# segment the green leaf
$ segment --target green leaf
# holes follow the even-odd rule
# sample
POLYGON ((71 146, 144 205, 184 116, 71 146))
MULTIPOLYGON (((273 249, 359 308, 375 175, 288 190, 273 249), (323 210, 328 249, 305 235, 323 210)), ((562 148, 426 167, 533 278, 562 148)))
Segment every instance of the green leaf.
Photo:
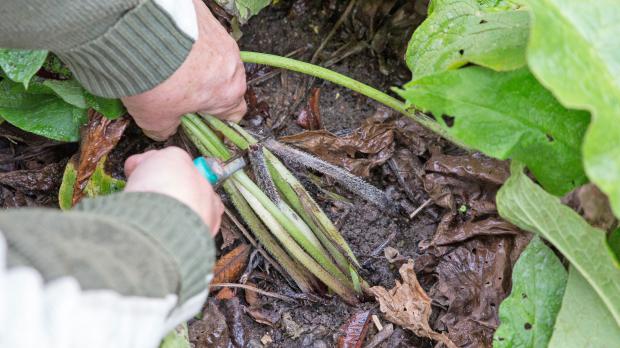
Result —
POLYGON ((527 58, 530 68, 543 85, 550 89, 563 104, 568 107, 592 111, 592 123, 586 135, 583 146, 584 165, 589 178, 609 196, 615 215, 620 217, 620 39, 620 7, 616 0, 583 1, 579 0, 527 0, 532 12, 532 25, 527 58))
POLYGON ((439 0, 433 2, 433 12, 416 30, 408 46, 406 57, 406 62, 412 73, 414 80, 429 75, 456 68, 472 63, 490 68, 499 71, 514 70, 525 65, 525 49, 527 42, 529 23, 528 12, 521 10, 498 11, 493 8, 480 6, 476 0, 439 0))
POLYGON ((50 89, 42 85, 33 86, 27 92, 22 85, 4 79, 0 84, 0 116, 13 125, 23 130, 56 140, 71 142, 79 140, 79 127, 87 121, 86 111, 69 104, 60 98, 50 89))
POLYGON ((52 91, 66 102, 76 107, 83 109, 87 109, 87 104, 84 95, 85 92, 81 85, 75 80, 53 80, 45 80, 41 83, 45 86, 49 87, 52 91))
POLYGON ((549 344, 549 348, 573 348, 596 347, 617 347, 620 340, 620 328, 596 292, 582 275, 574 268, 570 268, 567 287, 560 311, 557 318, 553 335, 549 344))
POLYGON ((500 215, 505 219, 523 229, 540 235, 546 239, 563 254, 575 269, 579 271, 600 298, 617 323, 620 326, 620 269, 615 266, 615 261, 607 246, 606 235, 604 231, 591 226, 580 216, 568 207, 561 204, 559 198, 552 196, 527 177, 521 164, 513 162, 511 170, 512 174, 497 194, 497 205, 500 215))
POLYGON ((613 255, 615 258, 617 267, 620 267, 620 228, 617 229, 611 232, 608 239, 608 243, 610 251, 613 255))
POLYGON ((87 105, 95 110, 100 113, 108 119, 113 120, 118 118, 126 113, 126 109, 122 103, 119 99, 111 99, 95 96, 85 91, 85 96, 87 105))
POLYGON ((245 23, 253 16, 259 13, 260 11, 271 3, 271 0, 216 0, 216 2, 230 13, 236 16, 241 24, 245 23))
POLYGON ((167 335, 162 341, 160 348, 190 348, 191 346, 189 342, 188 329, 187 324, 185 323, 180 325, 174 330, 167 335))
POLYGON ((48 54, 48 51, 38 50, 32 51, 28 50, 0 49, 0 66, 8 78, 16 82, 21 83, 27 88, 30 80, 42 66, 45 61, 48 54))
POLYGON ((512 289, 510 296, 503 301, 499 309, 499 314, 501 323, 494 336, 493 348, 532 347, 546 347, 551 337, 556 317, 560 308, 567 280, 567 273, 561 262, 551 249, 545 245, 540 238, 534 237, 513 268, 512 289))
MULTIPOLYGON (((97 165, 87 184, 84 192, 86 197, 94 197, 102 195, 107 195, 113 193, 122 191, 125 186, 126 182, 112 177, 105 172, 105 162, 107 158, 103 158, 97 165)), ((62 210, 70 210, 72 207, 72 203, 74 187, 77 177, 77 171, 76 164, 73 158, 67 163, 58 196, 59 200, 59 205, 62 210)))
POLYGON ((502 159, 514 159, 524 162, 546 189, 555 194, 560 195, 587 181, 582 167, 581 150, 581 141, 589 120, 588 113, 568 110, 558 103, 552 95, 540 85, 528 70, 524 68, 509 72, 497 72, 479 67, 467 67, 430 76, 405 84, 405 90, 396 90, 408 103, 424 110, 429 110, 442 122, 442 115, 454 117, 454 123, 451 127, 445 126, 449 134, 471 147, 479 150, 490 156, 502 159))

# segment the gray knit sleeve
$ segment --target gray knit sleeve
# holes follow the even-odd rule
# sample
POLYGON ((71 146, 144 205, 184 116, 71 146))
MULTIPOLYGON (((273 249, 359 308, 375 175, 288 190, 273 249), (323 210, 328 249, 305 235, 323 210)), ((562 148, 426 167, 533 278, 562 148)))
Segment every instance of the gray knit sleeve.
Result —
POLYGON ((57 54, 69 67, 80 82, 93 94, 109 98, 113 98, 138 94, 151 89, 171 76, 185 60, 198 35, 196 14, 192 0, 54 0, 3 0, 0 6, 0 48, 47 49, 57 54))

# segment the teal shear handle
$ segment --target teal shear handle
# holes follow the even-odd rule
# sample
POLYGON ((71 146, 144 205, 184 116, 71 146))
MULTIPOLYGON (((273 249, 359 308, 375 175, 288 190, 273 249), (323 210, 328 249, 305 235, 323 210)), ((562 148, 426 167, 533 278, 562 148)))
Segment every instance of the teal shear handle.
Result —
POLYGON ((204 157, 198 157, 194 160, 194 164, 202 176, 212 185, 216 185, 219 180, 219 175, 215 172, 213 168, 212 168, 215 161, 208 160, 204 157))
POLYGON ((227 163, 223 163, 216 159, 212 158, 199 157, 194 160, 194 164, 202 176, 213 185, 216 185, 220 182, 226 179, 237 171, 245 167, 246 163, 242 157, 233 160, 227 163))

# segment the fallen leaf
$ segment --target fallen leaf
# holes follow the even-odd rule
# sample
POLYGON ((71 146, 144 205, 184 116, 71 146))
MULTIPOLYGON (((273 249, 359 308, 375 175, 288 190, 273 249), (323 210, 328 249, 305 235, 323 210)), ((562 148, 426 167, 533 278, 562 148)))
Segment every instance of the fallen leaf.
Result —
POLYGON ((243 311, 239 298, 235 297, 231 299, 226 301, 220 302, 220 309, 224 315, 227 324, 229 329, 230 336, 234 344, 238 347, 246 347, 246 337, 245 328, 243 324, 243 311))
POLYGON ((235 295, 233 291, 229 288, 227 287, 223 287, 225 288, 220 289, 215 297, 217 299, 221 301, 229 300, 236 296, 235 295))
POLYGON ((371 169, 388 161, 394 152, 394 124, 378 122, 372 119, 366 119, 359 128, 352 130, 350 134, 342 136, 338 136, 325 130, 309 131, 290 136, 280 138, 281 141, 297 147, 313 154, 328 162, 345 168, 355 175, 365 177, 369 176, 371 169))
POLYGON ((488 158, 481 154, 476 153, 471 155, 459 156, 453 156, 441 154, 434 154, 425 164, 426 174, 423 179, 425 189, 437 205, 454 211, 465 204, 471 217, 477 216, 496 212, 495 201, 495 196, 500 186, 509 176, 508 162, 488 158))
POLYGON ((281 314, 276 310, 259 307, 250 308, 246 308, 246 313, 250 315, 256 322, 273 327, 279 322, 281 318, 281 314))
POLYGON ((384 255, 388 262, 390 263, 403 262, 407 261, 407 258, 401 255, 399 251, 397 249, 388 246, 384 248, 384 255))
POLYGON ((223 216, 222 223, 220 228, 220 232, 222 236, 223 242, 220 248, 220 250, 226 249, 232 245, 239 237, 238 233, 234 232, 236 227, 234 225, 227 216, 223 216))
POLYGON ((458 347, 444 334, 440 334, 430 328, 429 321, 431 313, 431 299, 421 287, 414 271, 414 263, 411 259, 408 263, 403 265, 399 270, 403 283, 397 281, 395 287, 388 291, 384 287, 376 286, 370 288, 370 292, 373 294, 380 305, 380 309, 385 315, 388 320, 409 330, 418 336, 427 337, 442 343, 449 348, 454 348, 458 347))
MULTIPOLYGON (((260 303, 259 296, 256 291, 246 290, 244 290, 245 295, 245 299, 249 306, 252 307, 256 307, 260 306, 260 303)), ((244 284, 256 288, 256 285, 253 283, 248 281, 244 284)))
POLYGON ((338 338, 337 345, 338 348, 361 348, 369 328, 371 310, 366 310, 354 313, 349 320, 349 321, 342 325, 340 329, 341 336, 338 338))
POLYGON ((93 174, 101 160, 108 155, 117 144, 129 122, 129 118, 123 117, 111 121, 99 113, 91 109, 89 112, 89 122, 82 130, 80 153, 78 161, 76 180, 74 186, 72 202, 74 206, 84 195, 84 191, 92 174, 93 174))
POLYGON ((596 185, 590 183, 575 189, 561 200, 580 214, 593 226, 607 231, 611 231, 616 227, 618 223, 611 209, 608 198, 596 185))
POLYGON ((437 282, 430 290, 431 297, 446 310, 441 310, 435 324, 436 328, 448 331, 448 337, 458 346, 467 348, 492 347, 493 334, 499 323, 498 309, 500 304, 510 291, 511 285, 512 268, 521 252, 528 243, 529 235, 522 234, 516 237, 512 236, 489 236, 471 239, 446 252, 440 257, 435 270, 437 282))
POLYGON ((195 347, 216 348, 228 348, 231 344, 228 327, 226 319, 219 309, 216 303, 211 299, 209 299, 203 311, 202 319, 194 321, 189 327, 189 335, 190 341, 195 347))
POLYGON ((229 283, 236 282, 244 271, 247 264, 251 249, 250 245, 246 244, 241 244, 234 249, 220 258, 216 263, 213 273, 214 275, 212 280, 212 284, 229 283))
POLYGON ((444 246, 461 242, 480 236, 503 236, 501 235, 514 236, 524 233, 515 226, 496 217, 490 217, 479 220, 462 222, 448 213, 446 222, 440 223, 430 245, 439 246, 444 246))
POLYGON ((320 88, 313 88, 311 95, 308 102, 308 105, 300 111, 296 123, 301 127, 307 130, 318 130, 323 128, 322 126, 320 110, 320 88))

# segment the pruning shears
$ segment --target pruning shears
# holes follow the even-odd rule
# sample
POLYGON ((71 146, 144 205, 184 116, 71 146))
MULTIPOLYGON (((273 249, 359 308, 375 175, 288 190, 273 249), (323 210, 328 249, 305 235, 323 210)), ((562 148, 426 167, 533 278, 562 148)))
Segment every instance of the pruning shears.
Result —
POLYGON ((242 156, 230 159, 229 161, 223 162, 215 158, 206 158, 201 156, 194 159, 194 164, 203 177, 214 186, 215 186, 222 182, 239 170, 243 169, 247 164, 246 160, 242 156))

